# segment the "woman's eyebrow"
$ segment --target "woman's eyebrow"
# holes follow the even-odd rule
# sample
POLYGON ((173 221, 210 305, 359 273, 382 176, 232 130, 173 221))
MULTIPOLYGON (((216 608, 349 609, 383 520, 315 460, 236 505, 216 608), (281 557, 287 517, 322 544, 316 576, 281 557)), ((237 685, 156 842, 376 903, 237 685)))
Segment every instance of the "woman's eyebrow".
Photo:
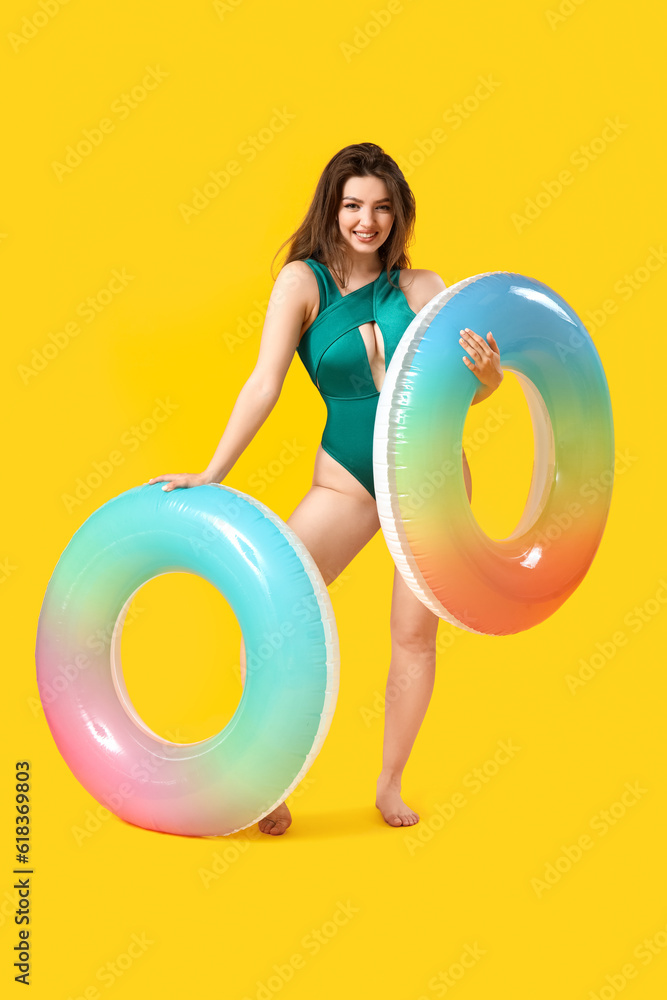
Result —
MULTIPOLYGON (((356 197, 352 195, 343 196, 343 200, 353 200, 360 203, 363 203, 363 199, 356 197)), ((377 204, 388 202, 392 202, 390 198, 382 198, 384 199, 378 199, 373 203, 377 204)))

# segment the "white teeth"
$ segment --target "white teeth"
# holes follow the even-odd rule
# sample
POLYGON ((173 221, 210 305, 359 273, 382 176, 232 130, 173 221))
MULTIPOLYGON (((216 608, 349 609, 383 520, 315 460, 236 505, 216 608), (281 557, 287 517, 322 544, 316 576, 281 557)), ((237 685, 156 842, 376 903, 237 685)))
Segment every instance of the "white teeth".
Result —
POLYGON ((355 231, 355 235, 356 235, 360 238, 365 239, 369 239, 374 237, 375 233, 372 233, 368 234, 355 231))

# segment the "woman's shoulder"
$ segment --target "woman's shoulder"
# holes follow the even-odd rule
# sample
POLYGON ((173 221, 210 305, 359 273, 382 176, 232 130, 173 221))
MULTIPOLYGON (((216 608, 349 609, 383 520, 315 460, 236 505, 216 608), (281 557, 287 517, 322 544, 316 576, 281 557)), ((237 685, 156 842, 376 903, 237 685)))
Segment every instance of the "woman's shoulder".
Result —
POLYGON ((270 297, 270 302, 273 307, 279 306, 289 312, 298 311, 303 317, 305 321, 310 321, 316 314, 319 303, 319 289, 317 277, 314 272, 304 260, 294 260, 283 265, 277 275, 270 297))
POLYGON ((406 295, 413 311, 418 311, 436 295, 447 287, 441 276, 432 270, 407 268, 399 271, 399 286, 406 295))
POLYGON ((446 284, 437 272, 431 270, 415 268, 406 268, 400 270, 401 287, 410 285, 414 288, 434 288, 433 294, 446 288, 446 284))
POLYGON ((284 291, 293 290, 298 293, 304 291, 307 293, 317 288, 317 280, 314 271, 305 260, 293 260, 283 265, 278 274, 275 282, 275 286, 284 291))
POLYGON ((299 259, 290 261, 282 266, 279 272, 279 275, 300 275, 307 276, 308 274, 312 274, 312 269, 309 263, 307 263, 305 259, 299 259))

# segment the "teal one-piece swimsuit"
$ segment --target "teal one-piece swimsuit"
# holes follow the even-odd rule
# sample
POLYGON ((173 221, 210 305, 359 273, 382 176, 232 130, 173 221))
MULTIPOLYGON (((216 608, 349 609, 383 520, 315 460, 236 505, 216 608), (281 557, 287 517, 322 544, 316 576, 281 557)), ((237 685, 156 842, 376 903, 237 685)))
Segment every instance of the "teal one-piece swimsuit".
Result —
MULTIPOLYGON (((364 323, 376 321, 383 338, 385 351, 385 371, 404 332, 416 314, 409 306, 402 290, 390 284, 385 270, 373 281, 345 295, 341 294, 326 264, 308 258, 305 262, 313 270, 318 282, 320 302, 318 315, 301 337, 297 352, 327 407, 327 418, 321 443, 323 449, 351 473, 375 499, 372 458, 374 425, 379 393, 374 383, 366 349, 359 327, 364 323)), ((392 281, 398 287, 400 268, 391 272, 392 281)))

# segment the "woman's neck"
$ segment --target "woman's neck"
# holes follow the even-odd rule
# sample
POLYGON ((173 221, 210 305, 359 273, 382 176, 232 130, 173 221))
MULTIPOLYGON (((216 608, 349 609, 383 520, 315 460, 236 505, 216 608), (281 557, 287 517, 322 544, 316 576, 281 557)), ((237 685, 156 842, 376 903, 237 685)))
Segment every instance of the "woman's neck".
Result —
POLYGON ((377 252, 372 255, 358 255, 346 254, 346 260, 347 266, 345 272, 345 288, 350 284, 355 286, 365 284, 377 278, 383 269, 383 265, 377 252))

